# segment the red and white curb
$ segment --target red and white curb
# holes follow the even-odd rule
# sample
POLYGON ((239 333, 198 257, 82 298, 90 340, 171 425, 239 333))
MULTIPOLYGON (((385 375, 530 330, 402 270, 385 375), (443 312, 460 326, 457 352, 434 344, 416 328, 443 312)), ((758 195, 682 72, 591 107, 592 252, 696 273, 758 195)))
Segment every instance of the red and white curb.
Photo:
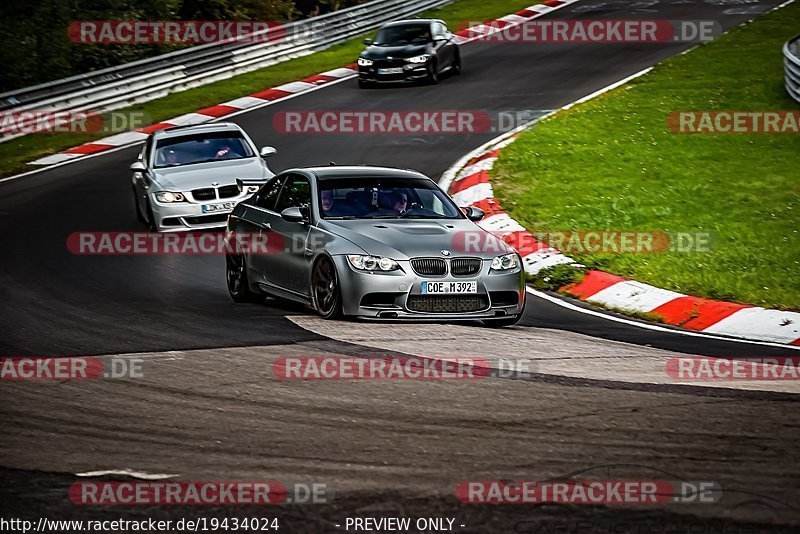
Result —
MULTIPOLYGON (((600 271, 588 271, 583 281, 560 289, 581 300, 631 312, 652 313, 661 317, 665 323, 701 332, 774 343, 800 345, 800 313, 774 310, 689 296, 600 271)), ((489 175, 502 149, 515 141, 523 130, 542 119, 553 115, 556 111, 492 140, 465 156, 444 173, 440 184, 460 206, 474 206, 486 211, 486 217, 478 224, 516 248, 522 256, 526 273, 535 274, 544 269, 559 264, 576 264, 571 258, 539 241, 507 213, 494 197, 489 175)), ((600 95, 650 71, 646 69, 567 106, 563 110, 600 95)))
MULTIPOLYGON (((357 72, 357 65, 353 63, 344 67, 335 69, 311 76, 302 80, 292 82, 191 113, 172 118, 144 128, 114 135, 71 148, 61 153, 40 158, 30 163, 43 166, 57 164, 129 145, 143 142, 152 132, 171 127, 209 122, 256 107, 261 107, 317 89, 321 86, 354 77, 357 72)), ((493 21, 489 24, 479 25, 456 32, 456 39, 459 44, 465 44, 518 25, 581 0, 549 0, 493 21)))

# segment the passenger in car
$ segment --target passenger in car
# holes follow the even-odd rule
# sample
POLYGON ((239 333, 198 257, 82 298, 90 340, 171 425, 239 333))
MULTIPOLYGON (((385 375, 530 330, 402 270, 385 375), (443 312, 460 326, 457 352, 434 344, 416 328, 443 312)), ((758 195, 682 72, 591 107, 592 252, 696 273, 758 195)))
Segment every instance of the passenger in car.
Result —
POLYGON ((335 195, 333 190, 321 190, 321 207, 323 212, 323 216, 339 217, 344 216, 356 215, 356 210, 350 203, 345 200, 336 200, 335 195))

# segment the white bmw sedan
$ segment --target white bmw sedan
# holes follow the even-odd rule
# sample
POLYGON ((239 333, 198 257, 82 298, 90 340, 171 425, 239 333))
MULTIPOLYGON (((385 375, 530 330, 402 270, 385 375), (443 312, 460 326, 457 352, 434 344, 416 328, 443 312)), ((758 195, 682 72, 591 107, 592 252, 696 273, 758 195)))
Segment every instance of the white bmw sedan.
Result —
POLYGON ((213 123, 201 125, 179 126, 154 132, 146 141, 137 161, 130 166, 132 173, 132 187, 137 218, 153 231, 182 231, 225 227, 228 215, 239 201, 250 196, 274 175, 264 159, 276 153, 274 147, 263 147, 259 152, 250 138, 238 125, 231 123, 213 123))

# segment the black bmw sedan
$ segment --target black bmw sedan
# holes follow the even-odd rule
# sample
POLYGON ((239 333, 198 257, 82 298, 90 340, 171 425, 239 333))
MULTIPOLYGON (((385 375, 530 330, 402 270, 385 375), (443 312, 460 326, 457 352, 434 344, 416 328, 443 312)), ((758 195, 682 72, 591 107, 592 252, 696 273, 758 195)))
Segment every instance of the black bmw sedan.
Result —
POLYGON ((436 19, 413 19, 391 22, 381 27, 374 41, 370 39, 365 40, 367 47, 358 59, 359 73, 359 86, 363 88, 379 82, 426 81, 433 84, 438 83, 440 74, 445 73, 459 74, 461 67, 459 48, 454 36, 447 28, 443 21, 436 19))

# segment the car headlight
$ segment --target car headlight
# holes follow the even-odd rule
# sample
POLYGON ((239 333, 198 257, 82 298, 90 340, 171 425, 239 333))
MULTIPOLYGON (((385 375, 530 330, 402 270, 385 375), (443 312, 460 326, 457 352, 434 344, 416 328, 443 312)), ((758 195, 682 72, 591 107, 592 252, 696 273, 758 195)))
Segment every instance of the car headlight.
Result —
POLYGON ((399 269, 401 267, 393 260, 386 257, 380 257, 365 255, 348 255, 347 257, 348 261, 352 267, 358 270, 371 271, 380 271, 387 272, 399 269))
POLYGON ((260 188, 260 186, 256 185, 249 185, 251 186, 247 186, 245 190, 248 194, 257 192, 260 188))
POLYGON ((164 203, 171 203, 182 202, 186 200, 183 194, 178 192, 156 192, 155 196, 158 201, 164 203))
POLYGON ((491 270, 500 271, 510 270, 518 268, 520 264, 518 255, 515 253, 511 253, 501 256, 497 257, 492 260, 491 266, 491 270))
POLYGON ((357 62, 359 66, 369 66, 373 65, 374 61, 366 58, 359 58, 357 62))
POLYGON ((427 62, 430 58, 430 56, 426 54, 409 58, 405 60, 411 63, 423 63, 427 62))

